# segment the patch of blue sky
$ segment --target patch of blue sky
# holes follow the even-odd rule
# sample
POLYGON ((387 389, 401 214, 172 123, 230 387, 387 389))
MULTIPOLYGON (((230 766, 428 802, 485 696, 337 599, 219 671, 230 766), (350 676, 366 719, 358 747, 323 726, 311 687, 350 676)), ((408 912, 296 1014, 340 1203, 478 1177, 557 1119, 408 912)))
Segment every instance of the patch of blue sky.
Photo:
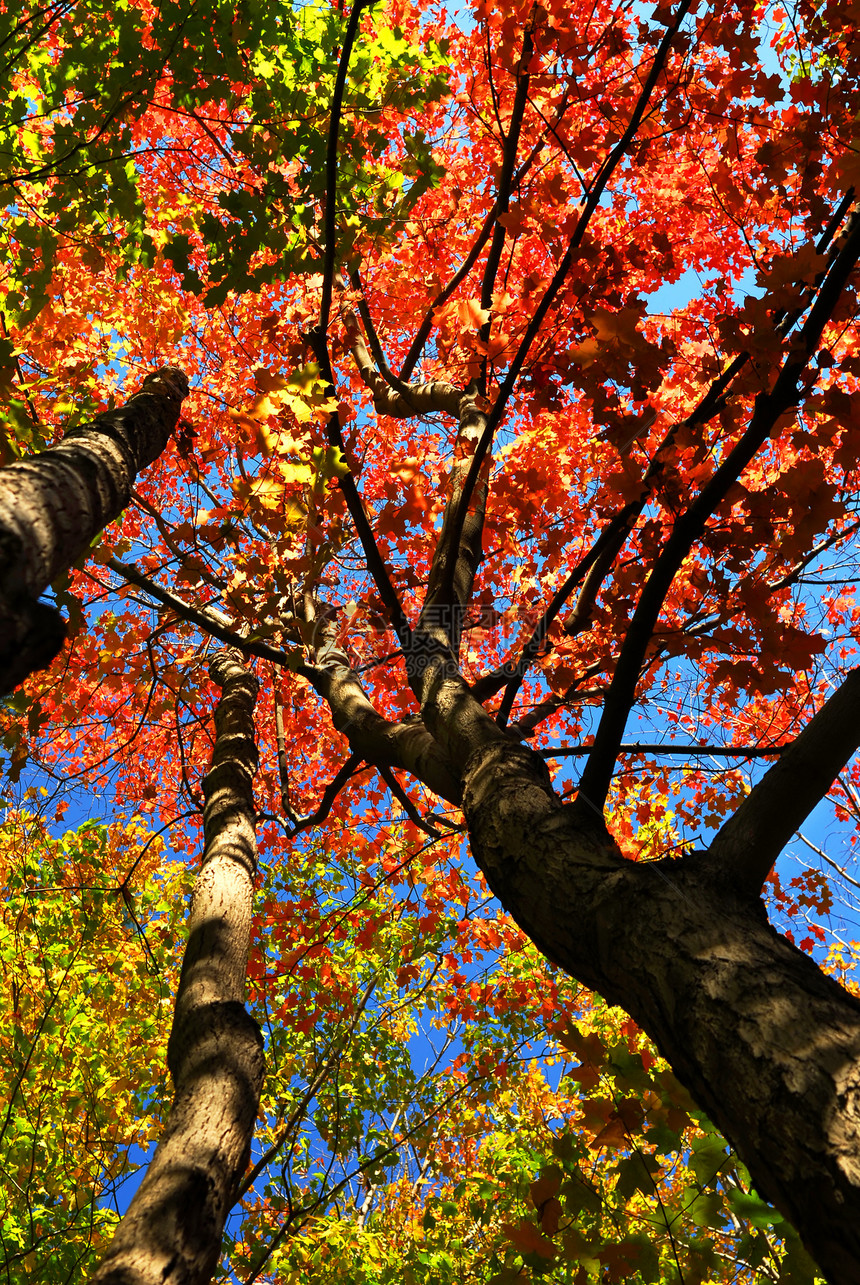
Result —
MULTIPOLYGON (((701 298, 705 292, 707 279, 701 271, 689 266, 675 282, 666 282, 647 296, 647 312, 649 316, 671 315, 674 311, 685 309, 696 300, 701 298)), ((756 270, 749 266, 741 275, 727 283, 735 302, 740 302, 747 297, 761 295, 762 291, 756 280, 756 270)))

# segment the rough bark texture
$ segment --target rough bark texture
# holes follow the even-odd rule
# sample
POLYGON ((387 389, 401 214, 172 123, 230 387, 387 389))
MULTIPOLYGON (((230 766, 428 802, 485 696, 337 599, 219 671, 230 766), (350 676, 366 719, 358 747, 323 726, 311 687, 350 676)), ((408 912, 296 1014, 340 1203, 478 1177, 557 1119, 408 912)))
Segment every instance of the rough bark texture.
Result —
POLYGON ((87 549, 96 535, 126 507, 137 473, 159 456, 175 427, 189 386, 182 370, 167 366, 147 377, 140 391, 122 408, 96 416, 91 423, 70 431, 58 445, 38 455, 18 461, 0 471, 0 693, 9 692, 31 672, 50 663, 63 644, 66 625, 55 608, 38 601, 39 595, 87 549))
POLYGON ((245 975, 249 948, 256 852, 252 779, 257 760, 252 713, 258 685, 234 652, 221 651, 210 669, 223 692, 215 713, 216 741, 211 770, 203 781, 205 850, 192 901, 188 939, 167 1056, 176 1091, 165 1135, 94 1279, 94 1285, 203 1285, 211 1279, 219 1257, 224 1226, 247 1164, 264 1074, 263 1041, 258 1027, 244 1008, 245 975))
POLYGON ((552 792, 543 763, 525 747, 495 743, 474 754, 467 765, 464 804, 474 854, 496 895, 550 959, 627 1011, 647 1031, 694 1097, 738 1148, 760 1193, 788 1217, 833 1285, 860 1281, 860 1003, 769 926, 761 900, 737 896, 725 880, 712 877, 707 853, 642 865, 623 860, 598 818, 577 806, 563 806, 552 792))
MULTIPOLYGON (((599 816, 584 800, 565 806, 554 792, 543 760, 527 747, 508 738, 472 697, 451 663, 439 658, 424 671, 424 722, 464 784, 463 807, 474 856, 497 897, 546 956, 584 984, 625 1008, 653 1039, 691 1094, 738 1149, 759 1191, 794 1224, 831 1285, 856 1285, 860 1278, 860 1003, 769 925, 762 900, 724 873, 718 854, 702 852, 681 859, 639 864, 624 859, 599 816)), ((768 789, 762 792, 764 811, 769 805, 768 789)))
POLYGON ((357 675, 350 669, 348 658, 322 626, 318 632, 317 665, 313 678, 315 686, 331 707, 335 728, 349 738, 351 749, 363 759, 381 766, 393 766, 410 771, 446 800, 458 804, 461 797, 461 786, 457 775, 452 773, 436 742, 419 719, 394 723, 382 717, 369 700, 357 675))

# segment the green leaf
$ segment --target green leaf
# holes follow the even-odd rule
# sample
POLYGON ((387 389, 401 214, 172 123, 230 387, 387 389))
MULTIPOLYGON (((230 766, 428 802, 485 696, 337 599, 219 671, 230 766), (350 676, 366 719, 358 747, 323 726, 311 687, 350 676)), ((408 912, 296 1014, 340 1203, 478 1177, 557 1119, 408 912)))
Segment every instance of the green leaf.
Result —
POLYGON ((637 1191, 650 1196, 655 1191, 655 1177, 661 1173, 661 1166, 656 1156, 635 1151, 631 1156, 622 1159, 617 1166, 618 1179, 615 1190, 617 1194, 627 1201, 637 1191))
POLYGON ((714 1181, 722 1167, 729 1161, 730 1157, 723 1139, 709 1135, 693 1139, 692 1146, 692 1152, 689 1163, 700 1185, 705 1188, 714 1181))
POLYGON ((736 1187, 731 1187, 728 1191, 728 1200, 733 1211, 741 1220, 759 1228, 777 1227, 783 1224, 784 1220, 782 1215, 753 1192, 747 1193, 736 1187))

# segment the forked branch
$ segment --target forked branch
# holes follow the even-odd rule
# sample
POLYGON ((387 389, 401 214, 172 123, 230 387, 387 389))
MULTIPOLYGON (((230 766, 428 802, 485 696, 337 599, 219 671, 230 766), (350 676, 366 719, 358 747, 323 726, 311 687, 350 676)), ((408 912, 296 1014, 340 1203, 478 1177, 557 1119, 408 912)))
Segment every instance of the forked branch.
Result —
POLYGON ((344 318, 351 341, 351 349, 359 374, 372 395, 374 407, 379 414, 395 418, 407 419, 440 412, 457 417, 463 392, 450 384, 441 381, 405 384, 379 368, 379 362, 373 360, 361 333, 355 316, 345 312, 344 318))
MULTIPOLYGON (((496 432, 535 340, 571 268, 575 252, 581 244, 593 214, 598 207, 609 180, 624 157, 637 132, 654 89, 668 59, 674 39, 693 1, 683 0, 658 48, 627 126, 621 138, 604 161, 591 185, 562 260, 542 297, 526 329, 489 413, 481 436, 476 445, 469 469, 461 489, 450 501, 449 548, 456 548, 472 502, 472 497, 496 432)), ((453 574, 453 560, 448 558, 449 576, 453 574)), ((450 579, 445 589, 450 590, 450 579)))
POLYGON ((324 625, 320 629, 320 644, 317 649, 317 664, 312 668, 309 678, 316 691, 328 704, 335 728, 348 739, 352 755, 377 767, 397 767, 408 771, 436 794, 454 804, 460 804, 461 784, 439 746, 419 719, 392 723, 377 712, 334 637, 334 630, 324 625))

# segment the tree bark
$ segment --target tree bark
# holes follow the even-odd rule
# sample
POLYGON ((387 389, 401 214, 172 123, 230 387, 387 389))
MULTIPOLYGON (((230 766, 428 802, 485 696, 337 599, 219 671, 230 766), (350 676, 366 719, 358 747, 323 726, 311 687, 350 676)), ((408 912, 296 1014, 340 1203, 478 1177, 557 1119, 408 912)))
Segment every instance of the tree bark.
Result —
POLYGON ((494 741, 471 755, 465 767, 464 807, 474 856, 498 898, 551 961, 631 1014, 649 1035, 702 1108, 732 1142, 749 1169, 758 1191, 791 1221, 832 1285, 855 1285, 860 1279, 860 1003, 771 927, 759 897, 739 894, 711 865, 708 852, 641 865, 624 859, 601 822, 584 804, 563 805, 553 791, 543 761, 526 747, 494 741))
MULTIPOLYGON (((436 656, 422 674, 423 721, 463 784, 462 806, 475 859, 500 902, 547 957, 585 985, 626 1010, 651 1037, 692 1095, 736 1147, 760 1193, 791 1221, 831 1285, 856 1285, 860 1278, 860 1002, 770 926, 758 891, 769 863, 755 885, 737 878, 742 836, 761 835, 761 827, 749 816, 728 847, 733 868, 724 868, 726 844, 678 859, 639 864, 625 859, 605 827, 603 815, 583 797, 565 806, 553 790, 545 763, 533 750, 506 735, 470 694, 452 659, 436 656)), ((831 699, 797 743, 798 766, 825 732, 850 754, 851 734, 835 725, 838 717, 855 727, 855 677, 831 699)), ((757 791, 762 819, 772 816, 772 789, 767 777, 757 791)), ((820 795, 838 769, 833 761, 818 784, 820 795)), ((761 853, 750 851, 748 866, 762 870, 761 853)), ((772 780, 783 780, 787 769, 780 765, 772 780)))
POLYGON ((165 1134, 93 1280, 93 1285, 205 1285, 217 1267, 224 1227, 248 1161, 264 1074, 263 1040, 259 1029, 244 1007, 245 978, 249 948, 256 855, 252 779, 257 762, 252 713, 258 685, 233 651, 218 652, 209 671, 223 692, 215 712, 216 739, 211 770, 203 781, 205 852, 193 894, 190 925, 167 1056, 176 1091, 165 1134))
POLYGON ((189 390, 185 374, 175 367, 165 367, 147 376, 140 391, 123 407, 96 416, 90 423, 69 431, 58 446, 0 469, 0 693, 8 693, 34 670, 48 665, 61 648, 65 637, 65 622, 55 608, 38 600, 43 591, 87 549, 97 534, 127 506, 137 473, 159 457, 176 425, 182 402, 189 390))

